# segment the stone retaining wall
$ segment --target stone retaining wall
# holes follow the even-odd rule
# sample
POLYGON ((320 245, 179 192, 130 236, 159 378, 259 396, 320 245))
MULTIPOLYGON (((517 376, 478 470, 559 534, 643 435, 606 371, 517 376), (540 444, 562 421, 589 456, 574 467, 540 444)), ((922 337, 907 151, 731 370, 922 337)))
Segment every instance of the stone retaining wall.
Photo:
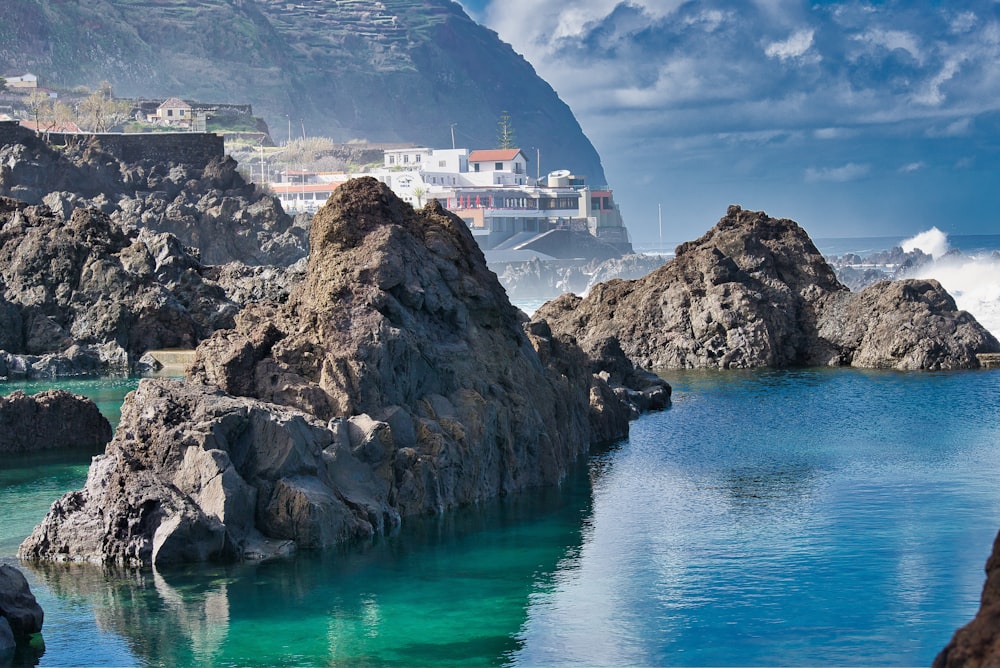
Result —
MULTIPOLYGON (((71 142, 81 142, 96 139, 103 150, 113 155, 123 162, 132 163, 147 159, 158 162, 182 164, 202 168, 214 158, 225 156, 224 140, 221 136, 211 133, 178 132, 174 133, 131 133, 127 134, 113 133, 100 134, 84 133, 47 133, 50 145, 61 146, 71 142)), ((19 125, 16 121, 0 121, 0 145, 22 142, 33 135, 32 131, 19 125)))

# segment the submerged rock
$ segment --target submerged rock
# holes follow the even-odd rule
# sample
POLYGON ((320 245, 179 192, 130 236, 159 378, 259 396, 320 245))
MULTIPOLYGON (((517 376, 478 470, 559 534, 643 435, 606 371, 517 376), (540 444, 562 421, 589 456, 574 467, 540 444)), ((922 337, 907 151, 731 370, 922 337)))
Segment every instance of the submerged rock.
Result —
POLYGON ((111 425, 89 398, 60 390, 49 390, 30 396, 19 390, 0 398, 0 453, 34 452, 38 450, 81 447, 96 448, 106 445, 112 438, 111 425))
POLYGON ((313 220, 306 275, 283 303, 252 303, 237 316, 235 329, 217 332, 200 346, 188 382, 144 381, 126 401, 119 428, 105 455, 94 461, 85 490, 64 496, 20 548, 21 558, 85 560, 133 565, 214 558, 261 558, 296 547, 323 547, 382 531, 409 514, 440 512, 459 505, 560 480, 573 460, 597 443, 627 436, 629 419, 639 411, 669 404, 669 385, 631 365, 615 341, 606 341, 599 359, 588 358, 570 337, 555 335, 541 322, 527 327, 523 314, 511 305, 466 226, 434 201, 417 213, 374 179, 357 179, 340 188, 313 220))
POLYGON ((980 607, 974 619, 956 632, 946 647, 938 654, 933 663, 933 668, 987 668, 1000 665, 1000 533, 994 541, 992 552, 986 563, 986 581, 983 588, 980 607))
POLYGON ((0 619, 6 622, 14 639, 18 641, 24 640, 29 636, 41 631, 44 620, 44 613, 33 594, 23 574, 15 567, 5 564, 0 564, 0 619))
POLYGON ((958 310, 950 296, 934 281, 882 282, 855 294, 842 285, 803 229, 792 220, 778 219, 732 206, 715 227, 699 239, 677 247, 675 259, 640 280, 613 280, 593 287, 586 299, 567 294, 539 308, 534 317, 547 320, 554 331, 575 337, 588 351, 608 337, 616 337, 631 360, 646 368, 738 368, 831 365, 907 369, 977 368, 976 354, 1000 350, 1000 343, 968 313, 958 310))

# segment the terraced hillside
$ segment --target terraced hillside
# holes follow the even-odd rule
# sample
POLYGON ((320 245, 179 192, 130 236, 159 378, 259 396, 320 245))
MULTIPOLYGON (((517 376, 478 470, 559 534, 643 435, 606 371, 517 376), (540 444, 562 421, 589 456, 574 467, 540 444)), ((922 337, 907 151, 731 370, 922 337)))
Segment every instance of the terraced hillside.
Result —
POLYGON ((117 94, 249 103, 268 120, 274 137, 281 141, 287 133, 329 136, 337 140, 410 141, 438 147, 450 146, 452 122, 460 145, 491 148, 496 142, 497 121, 502 111, 510 112, 518 143, 534 158, 536 148, 542 151, 542 172, 564 167, 587 176, 590 183, 603 184, 604 176, 599 157, 568 108, 523 58, 491 31, 473 22, 457 3, 446 0, 21 0, 0 3, 0 75, 31 71, 53 87, 96 86, 101 80, 111 81, 117 94))

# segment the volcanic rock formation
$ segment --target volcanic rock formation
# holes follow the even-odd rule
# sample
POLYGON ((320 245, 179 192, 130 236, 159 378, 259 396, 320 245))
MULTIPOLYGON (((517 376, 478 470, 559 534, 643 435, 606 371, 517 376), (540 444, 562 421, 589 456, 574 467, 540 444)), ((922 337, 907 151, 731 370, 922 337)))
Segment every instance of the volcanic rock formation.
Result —
MULTIPOLYGON (((5 665, 16 656, 18 645, 27 643, 30 636, 41 631, 44 619, 44 613, 31 591, 25 578, 19 570, 10 565, 0 564, 0 661, 5 665)), ((33 662, 26 665, 35 665, 33 662)))
POLYGON ((61 390, 49 390, 30 396, 19 390, 0 398, 0 453, 30 452, 45 449, 83 447, 95 448, 104 446, 112 439, 111 425, 90 399, 61 390))
POLYGON ((987 668, 1000 665, 1000 534, 998 534, 985 567, 987 578, 982 591, 980 608, 972 621, 957 631, 947 646, 938 654, 933 663, 933 668, 987 668))
POLYGON ((936 281, 912 280, 879 283, 854 294, 842 285, 803 229, 791 220, 773 218, 732 205, 718 224, 701 238, 678 246, 675 259, 647 276, 633 281, 614 280, 594 286, 586 298, 566 294, 540 308, 534 317, 548 321, 553 331, 575 337, 586 351, 608 338, 616 338, 630 359, 644 368, 739 368, 814 365, 847 365, 872 368, 919 369, 977 368, 977 354, 1000 351, 1000 343, 968 313, 957 309, 954 301, 936 281))
POLYGON ((570 463, 594 444, 626 436, 629 419, 639 411, 669 404, 669 385, 630 364, 613 338, 602 341, 599 356, 587 357, 569 337, 553 335, 544 322, 526 323, 523 314, 512 306, 463 222, 433 202, 416 212, 375 179, 359 179, 342 186, 313 220, 307 274, 283 304, 251 304, 238 315, 235 329, 217 332, 200 346, 187 383, 145 380, 126 401, 118 430, 105 455, 94 460, 85 489, 63 497, 18 552, 23 559, 87 560, 135 565, 214 558, 261 557, 284 553, 293 547, 322 547, 380 532, 408 514, 437 512, 482 499, 560 480, 570 463))
POLYGON ((221 287, 201 277, 202 266, 173 236, 144 230, 125 232, 106 215, 93 209, 74 209, 68 221, 54 214, 47 206, 32 206, 7 198, 0 198, 0 325, 0 344, 9 355, 0 356, 0 365, 7 375, 35 375, 128 370, 130 358, 154 348, 191 348, 217 328, 231 326, 238 307, 227 298, 221 287), (60 354, 64 366, 37 358, 48 353, 60 354))
POLYGON ((220 156, 203 166, 149 159, 127 164, 101 149, 100 137, 88 139, 57 152, 40 139, 30 134, 17 143, 0 146, 0 194, 32 204, 46 204, 56 216, 69 220, 76 208, 99 208, 124 229, 140 228, 173 234, 186 246, 198 249, 200 262, 215 264, 237 261, 252 265, 289 264, 307 255, 305 228, 296 226, 274 197, 258 191, 255 185, 247 183, 237 171, 237 164, 232 158, 220 156))

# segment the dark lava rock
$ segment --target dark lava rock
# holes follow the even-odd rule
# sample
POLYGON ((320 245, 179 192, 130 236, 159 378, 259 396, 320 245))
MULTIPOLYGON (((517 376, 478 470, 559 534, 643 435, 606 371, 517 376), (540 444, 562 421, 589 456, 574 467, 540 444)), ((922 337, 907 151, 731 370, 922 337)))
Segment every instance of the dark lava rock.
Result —
POLYGON ((201 263, 216 264, 237 261, 253 265, 270 264, 287 265, 307 255, 306 231, 285 214, 276 198, 244 180, 237 170, 237 163, 229 156, 216 158, 203 168, 185 164, 163 163, 148 159, 135 163, 125 163, 101 149, 99 137, 57 152, 35 137, 26 137, 21 142, 0 146, 0 194, 32 204, 46 204, 58 218, 69 220, 78 208, 93 208, 104 212, 123 229, 145 229, 175 235, 183 245, 198 249, 201 263))
POLYGON ((74 346, 89 346, 109 360, 121 360, 155 348, 192 348, 216 328, 231 326, 237 308, 219 286, 202 277, 203 266, 171 235, 154 233, 147 230, 126 232, 106 215, 93 209, 74 209, 70 220, 63 220, 45 206, 32 206, 7 198, 0 198, 0 286, 3 290, 0 319, 10 327, 3 334, 6 353, 37 356, 49 353, 64 353, 74 346))
POLYGON ((85 489, 63 496, 20 548, 19 557, 32 560, 72 560, 141 565, 208 559, 263 558, 298 548, 320 548, 382 532, 407 515, 438 512, 483 499, 561 480, 570 464, 593 445, 627 436, 629 419, 639 411, 668 405, 670 392, 667 383, 632 366, 614 340, 604 341, 599 358, 586 356, 570 337, 554 335, 544 322, 528 323, 510 302, 464 223, 432 201, 418 213, 375 179, 357 179, 340 188, 313 221, 306 275, 283 304, 257 303, 245 307, 232 330, 219 331, 199 346, 187 383, 145 380, 126 400, 118 429, 104 456, 94 458, 85 489))
POLYGON ((15 639, 20 640, 41 631, 44 619, 44 613, 31 592, 28 584, 22 573, 18 569, 6 564, 0 564, 0 618, 6 620, 15 639))
POLYGON ((933 663, 933 668, 989 668, 1000 664, 1000 533, 994 541, 992 552, 986 563, 986 581, 982 592, 980 608, 972 621, 957 631, 946 647, 938 654, 933 663))
POLYGON ((105 446, 111 439, 112 431, 110 424, 90 399, 61 390, 49 390, 33 395, 27 395, 20 390, 0 398, 0 453, 30 452, 47 449, 83 447, 94 448, 105 446))
POLYGON ((645 368, 736 368, 832 365, 906 369, 945 369, 978 367, 976 354, 1000 351, 1000 343, 968 313, 957 309, 952 298, 934 281, 881 282, 855 295, 842 285, 806 233, 796 222, 732 206, 718 224, 701 238, 678 246, 675 259, 643 278, 631 281, 615 280, 594 286, 585 299, 567 294, 539 308, 534 317, 547 320, 555 332, 575 337, 583 348, 591 351, 603 339, 616 337, 629 358, 645 368))

